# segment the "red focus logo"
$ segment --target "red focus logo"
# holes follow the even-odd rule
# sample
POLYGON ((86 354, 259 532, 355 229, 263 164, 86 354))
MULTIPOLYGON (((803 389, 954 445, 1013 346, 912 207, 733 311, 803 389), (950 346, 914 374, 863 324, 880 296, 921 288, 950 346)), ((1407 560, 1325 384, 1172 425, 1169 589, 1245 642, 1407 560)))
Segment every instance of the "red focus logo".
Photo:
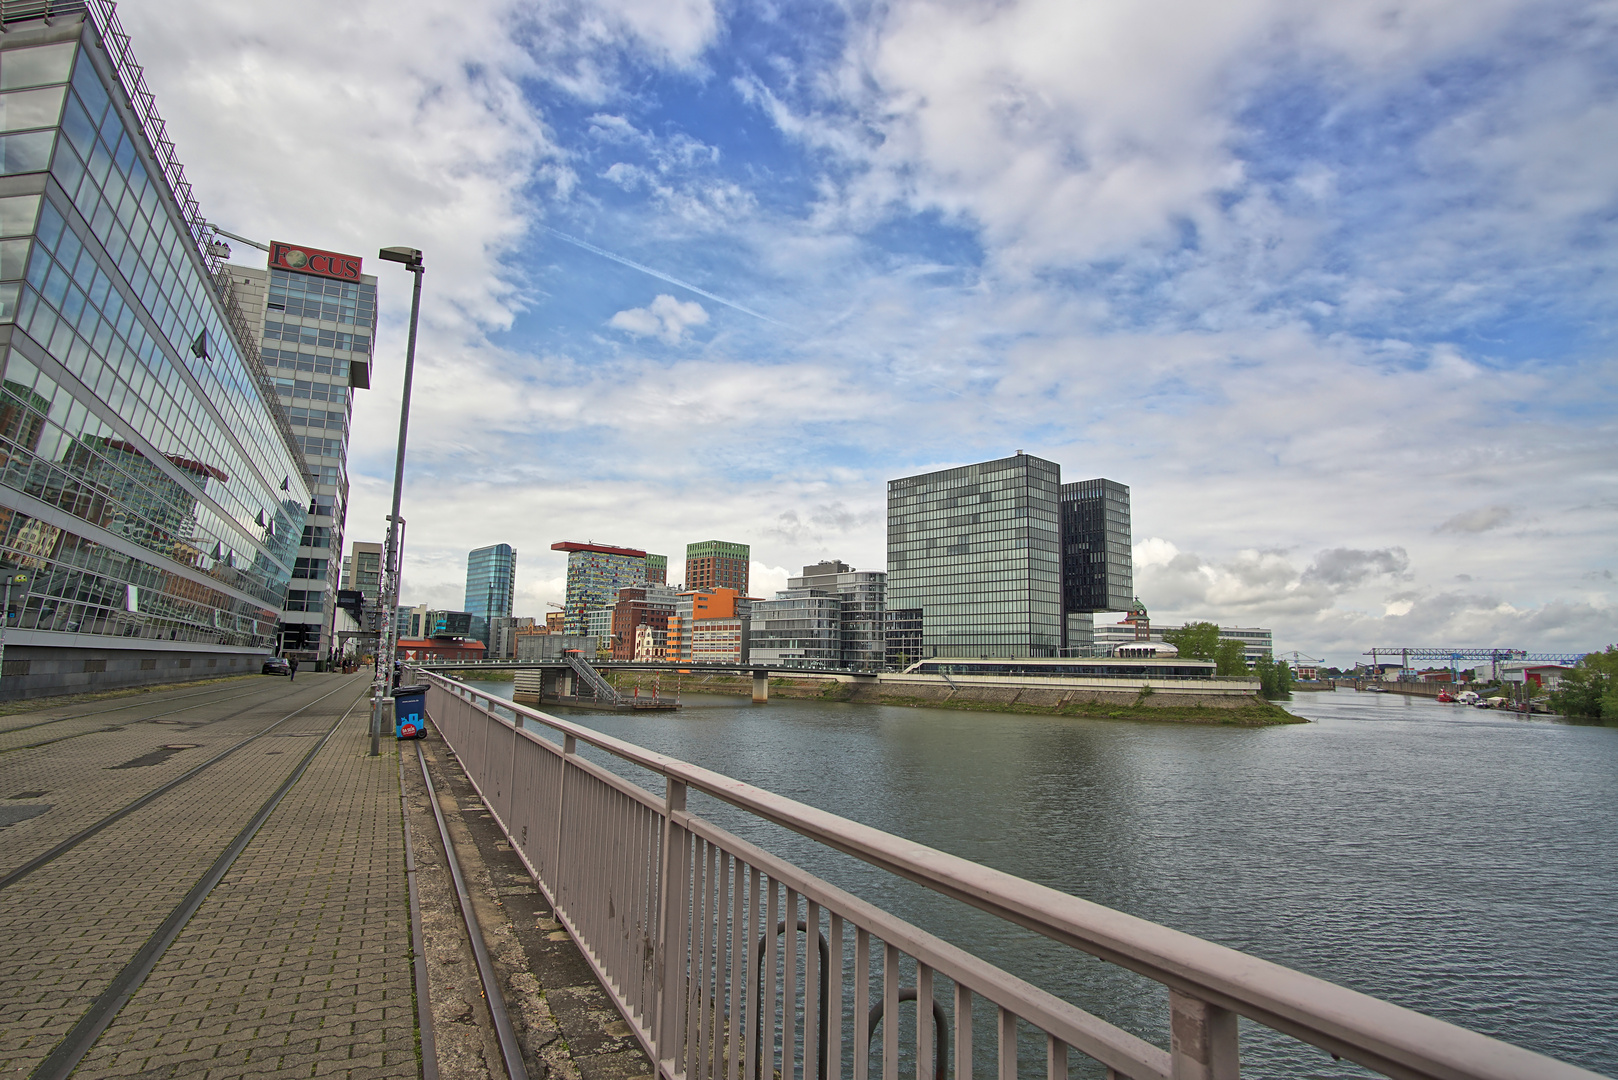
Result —
POLYGON ((277 268, 350 281, 359 281, 363 262, 359 257, 272 241, 270 248, 270 265, 277 268))

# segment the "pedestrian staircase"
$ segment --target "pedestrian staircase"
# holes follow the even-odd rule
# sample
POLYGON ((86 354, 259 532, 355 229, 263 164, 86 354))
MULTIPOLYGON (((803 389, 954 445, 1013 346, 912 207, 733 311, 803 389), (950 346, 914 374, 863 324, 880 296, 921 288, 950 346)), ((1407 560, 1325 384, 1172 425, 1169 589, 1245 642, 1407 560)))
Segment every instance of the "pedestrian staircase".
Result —
POLYGON ((621 705, 618 690, 588 663, 577 650, 565 650, 563 656, 569 666, 581 680, 592 689, 597 700, 602 703, 614 706, 621 705))

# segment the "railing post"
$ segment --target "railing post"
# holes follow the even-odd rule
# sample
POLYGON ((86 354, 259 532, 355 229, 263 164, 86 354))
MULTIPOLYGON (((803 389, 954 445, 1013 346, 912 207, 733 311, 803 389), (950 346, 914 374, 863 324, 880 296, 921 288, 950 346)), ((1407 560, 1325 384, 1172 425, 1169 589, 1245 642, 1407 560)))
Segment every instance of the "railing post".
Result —
POLYGON ((1173 1080, 1239 1080, 1238 1018, 1236 1014, 1171 988, 1171 1059, 1173 1080))
POLYGON ((684 782, 667 777, 659 897, 658 939, 654 956, 658 993, 658 1012, 655 1049, 658 1069, 666 1078, 677 1075, 683 1034, 683 1026, 680 1006, 685 997, 684 928, 687 920, 689 892, 686 870, 688 844, 684 829, 675 824, 674 815, 685 811, 687 790, 684 782))
POLYGON ((565 734, 557 790, 557 808, 554 853, 549 869, 558 900, 562 900, 566 892, 562 871, 567 779, 573 759, 576 755, 576 737, 565 734))

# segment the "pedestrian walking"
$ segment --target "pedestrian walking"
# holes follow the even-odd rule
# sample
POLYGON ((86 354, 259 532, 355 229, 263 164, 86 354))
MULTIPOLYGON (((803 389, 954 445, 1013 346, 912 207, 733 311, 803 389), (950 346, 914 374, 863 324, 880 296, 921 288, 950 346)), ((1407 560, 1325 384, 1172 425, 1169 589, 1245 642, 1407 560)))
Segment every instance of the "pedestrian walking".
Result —
POLYGON ((295 677, 298 670, 298 660, 295 658, 289 658, 289 681, 295 681, 295 677))

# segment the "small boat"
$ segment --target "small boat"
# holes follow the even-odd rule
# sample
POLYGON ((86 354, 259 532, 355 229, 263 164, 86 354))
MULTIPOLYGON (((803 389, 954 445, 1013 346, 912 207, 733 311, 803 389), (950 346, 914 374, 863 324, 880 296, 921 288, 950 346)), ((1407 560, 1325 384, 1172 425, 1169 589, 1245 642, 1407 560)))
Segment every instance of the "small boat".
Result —
POLYGON ((1456 701, 1464 705, 1469 705, 1474 704, 1479 701, 1479 696, 1475 692, 1468 690, 1462 690, 1456 696, 1456 701))
POLYGON ((1447 690, 1440 690, 1436 696, 1437 701, 1443 703, 1452 703, 1456 701, 1456 697, 1447 690))

